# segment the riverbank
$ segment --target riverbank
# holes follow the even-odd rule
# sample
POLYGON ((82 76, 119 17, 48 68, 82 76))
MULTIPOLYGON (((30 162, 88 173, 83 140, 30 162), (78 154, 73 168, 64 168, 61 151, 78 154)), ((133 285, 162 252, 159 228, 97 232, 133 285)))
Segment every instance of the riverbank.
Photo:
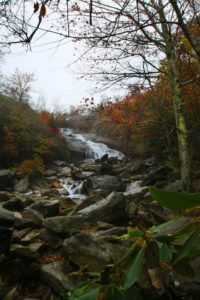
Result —
MULTIPOLYGON (((87 279, 91 279, 92 274, 103 271, 106 266, 119 260, 130 249, 132 242, 118 237, 127 233, 130 228, 141 226, 145 228, 161 224, 172 217, 172 212, 152 202, 148 189, 149 184, 180 192, 183 188, 177 174, 167 166, 160 164, 153 158, 142 160, 119 159, 105 154, 101 159, 81 161, 71 164, 60 161, 53 162, 51 168, 45 171, 44 178, 39 180, 27 178, 29 186, 17 192, 16 188, 24 178, 18 178, 17 186, 10 185, 17 176, 9 171, 0 173, 0 182, 5 184, 0 193, 0 249, 1 253, 0 260, 0 292, 3 298, 9 291, 13 295, 11 299, 44 299, 48 300, 67 299, 64 295, 75 288, 87 279)), ((164 299, 193 299, 198 295, 197 289, 200 285, 200 281, 198 277, 188 280, 172 273, 169 278, 167 271, 165 281, 172 297, 164 299), (175 287, 177 281, 180 288, 175 287)), ((159 299, 163 299, 156 291, 149 278, 145 277, 139 282, 138 287, 142 299, 159 299)))

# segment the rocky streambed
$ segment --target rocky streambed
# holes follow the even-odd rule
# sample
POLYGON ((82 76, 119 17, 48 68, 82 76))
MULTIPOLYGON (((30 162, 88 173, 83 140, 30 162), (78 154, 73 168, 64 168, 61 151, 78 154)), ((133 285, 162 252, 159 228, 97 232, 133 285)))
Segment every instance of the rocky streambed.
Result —
MULTIPOLYGON (((114 156, 105 153, 103 157, 91 160, 78 161, 72 164, 59 161, 55 161, 49 169, 45 171, 45 175, 43 179, 31 181, 29 177, 14 173, 9 170, 0 170, 0 299, 4 299, 9 291, 11 299, 29 300, 44 299, 48 300, 65 299, 63 295, 78 286, 93 272, 102 271, 106 265, 120 259, 130 248, 130 242, 117 238, 127 232, 128 228, 141 225, 146 228, 165 222, 172 213, 152 202, 148 190, 148 185, 153 185, 179 191, 183 188, 177 174, 167 167, 156 162, 154 158, 141 161, 114 156)), ((200 280, 196 278, 192 280, 177 278, 172 276, 169 285, 173 299, 197 299, 192 296, 200 287, 200 280), (176 287, 176 280, 179 280, 179 288, 176 287)), ((139 286, 143 298, 155 299, 154 291, 147 278, 143 278, 139 286)))

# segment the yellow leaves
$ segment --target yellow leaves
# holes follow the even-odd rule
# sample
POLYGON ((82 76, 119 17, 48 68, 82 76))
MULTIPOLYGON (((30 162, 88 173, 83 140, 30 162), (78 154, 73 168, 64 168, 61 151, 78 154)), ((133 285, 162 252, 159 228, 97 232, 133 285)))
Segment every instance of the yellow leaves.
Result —
POLYGON ((34 155, 33 159, 29 160, 25 160, 20 164, 17 166, 16 170, 25 174, 30 175, 42 175, 44 173, 45 167, 43 159, 38 155, 34 155))
POLYGON ((37 142, 37 146, 33 149, 36 154, 37 152, 37 154, 42 156, 46 154, 50 151, 50 149, 53 145, 54 144, 52 139, 44 137, 40 137, 37 142))

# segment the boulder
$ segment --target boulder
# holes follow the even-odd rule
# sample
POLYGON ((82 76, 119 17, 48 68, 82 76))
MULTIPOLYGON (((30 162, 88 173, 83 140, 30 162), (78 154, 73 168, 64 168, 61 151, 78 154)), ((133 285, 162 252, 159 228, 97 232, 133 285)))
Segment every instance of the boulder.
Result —
POLYGON ((27 208, 23 211, 22 216, 23 218, 30 221, 38 227, 41 227, 43 220, 43 216, 39 212, 35 210, 30 208, 27 208))
POLYGON ((88 178, 92 176, 93 174, 94 176, 94 172, 88 171, 84 171, 80 172, 75 172, 72 174, 72 178, 76 180, 83 180, 88 178))
POLYGON ((58 173, 54 170, 48 169, 49 170, 45 170, 44 175, 46 177, 56 176, 57 174, 58 173))
POLYGON ((113 192, 110 194, 105 198, 99 201, 94 204, 87 207, 83 209, 78 211, 77 216, 80 215, 85 219, 91 222, 95 222, 100 221, 113 223, 114 222, 118 222, 123 219, 125 215, 126 201, 126 200, 123 194, 119 192, 113 192))
POLYGON ((86 142, 79 140, 78 140, 72 136, 66 136, 68 147, 70 155, 70 161, 73 162, 81 161, 85 159, 86 159, 86 153, 88 149, 86 142))
POLYGON ((11 212, 7 210, 0 207, 0 225, 11 227, 12 227, 17 220, 21 219, 21 215, 20 214, 15 212, 11 212))
POLYGON ((2 207, 8 210, 13 211, 22 211, 25 207, 25 203, 22 199, 18 198, 14 198, 14 199, 8 201, 2 204, 2 207))
POLYGON ((54 188, 46 190, 41 193, 42 196, 55 197, 60 196, 60 194, 58 190, 54 188))
POLYGON ((109 175, 117 175, 117 173, 111 164, 107 162, 103 162, 101 166, 100 172, 102 173, 100 174, 109 175))
POLYGON ((28 207, 32 209, 33 209, 41 213, 45 218, 47 217, 51 217, 59 215, 59 201, 56 200, 52 201, 48 200, 50 201, 38 202, 33 204, 28 207))
POLYGON ((13 186, 15 182, 15 176, 14 172, 13 172, 8 169, 2 169, 4 170, 0 170, 0 190, 8 190, 13 187, 13 186))
POLYGON ((169 191, 180 192, 184 191, 183 181, 181 180, 175 180, 175 181, 169 184, 164 188, 169 191))
POLYGON ((63 176, 68 177, 71 175, 71 168, 67 167, 59 167, 57 168, 58 176, 62 176, 61 177, 63 176))
POLYGON ((63 261, 58 261, 52 263, 46 264, 41 267, 41 280, 43 281, 55 291, 56 293, 63 294, 63 292, 70 291, 74 289, 79 285, 80 285, 80 280, 78 280, 68 275, 66 271, 66 267, 63 261))
POLYGON ((101 164, 94 163, 93 161, 91 162, 85 162, 80 165, 81 169, 85 171, 89 171, 97 173, 99 173, 101 168, 101 164))
MULTIPOLYGON (((87 221, 84 217, 80 216, 56 216, 58 217, 53 217, 45 219, 43 222, 43 227, 51 231, 58 233, 70 235, 76 233, 82 228, 85 226, 87 226, 86 227, 91 225, 91 222, 87 221)), ((92 224, 94 223, 93 221, 92 224)))
POLYGON ((24 193, 29 189, 30 185, 30 180, 28 175, 22 178, 16 183, 14 187, 15 191, 17 191, 19 193, 24 193))
POLYGON ((102 200, 102 196, 97 193, 98 194, 93 194, 84 199, 83 200, 73 211, 71 214, 72 215, 73 215, 79 211, 89 206, 94 204, 98 201, 102 200))
POLYGON ((83 190, 86 191, 87 194, 91 194, 92 192, 96 190, 100 190, 100 193, 104 196, 108 195, 110 192, 115 191, 124 191, 125 187, 121 180, 116 176, 106 175, 97 175, 99 176, 94 176, 87 179, 83 184, 83 190))
POLYGON ((124 256, 130 249, 129 247, 126 247, 119 243, 115 241, 111 242, 107 241, 102 237, 90 234, 80 233, 68 239, 65 239, 63 246, 63 254, 65 255, 77 265, 80 266, 87 266, 88 271, 93 271, 97 272, 103 270, 106 265, 110 263, 115 262, 124 256))
POLYGON ((171 172, 171 169, 167 166, 162 166, 155 168, 151 169, 151 170, 148 175, 147 175, 143 178, 141 186, 144 186, 155 185, 157 181, 166 180, 167 177, 169 172, 171 172))
POLYGON ((63 239, 57 234, 56 234, 52 231, 45 229, 44 228, 42 232, 44 240, 46 241, 51 249, 56 249, 61 247, 63 243, 63 239))

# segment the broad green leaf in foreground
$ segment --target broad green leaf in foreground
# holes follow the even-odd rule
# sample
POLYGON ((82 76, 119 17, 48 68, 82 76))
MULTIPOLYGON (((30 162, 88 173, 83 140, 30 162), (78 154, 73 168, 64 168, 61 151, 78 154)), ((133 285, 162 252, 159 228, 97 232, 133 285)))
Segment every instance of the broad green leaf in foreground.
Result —
POLYGON ((96 298, 100 290, 100 287, 95 287, 97 288, 90 289, 88 285, 86 285, 82 287, 74 290, 71 296, 68 297, 68 300, 96 300, 96 298))
POLYGON ((122 285, 125 290, 131 287, 138 279, 141 273, 142 268, 143 264, 143 261, 145 250, 143 247, 136 255, 130 258, 129 263, 128 269, 126 271, 123 278, 122 285))
POLYGON ((195 244, 200 237, 200 228, 198 228, 186 241, 181 250, 178 254, 173 262, 173 265, 180 261, 181 260, 189 255, 195 244))
POLYGON ((150 187, 149 190, 152 198, 162 205, 170 209, 175 210, 181 210, 189 208, 192 208, 200 205, 200 193, 194 193, 176 192, 168 191, 154 187, 150 187))
POLYGON ((161 248, 160 251, 160 260, 164 262, 171 261, 172 257, 172 249, 165 243, 164 243, 161 248))

